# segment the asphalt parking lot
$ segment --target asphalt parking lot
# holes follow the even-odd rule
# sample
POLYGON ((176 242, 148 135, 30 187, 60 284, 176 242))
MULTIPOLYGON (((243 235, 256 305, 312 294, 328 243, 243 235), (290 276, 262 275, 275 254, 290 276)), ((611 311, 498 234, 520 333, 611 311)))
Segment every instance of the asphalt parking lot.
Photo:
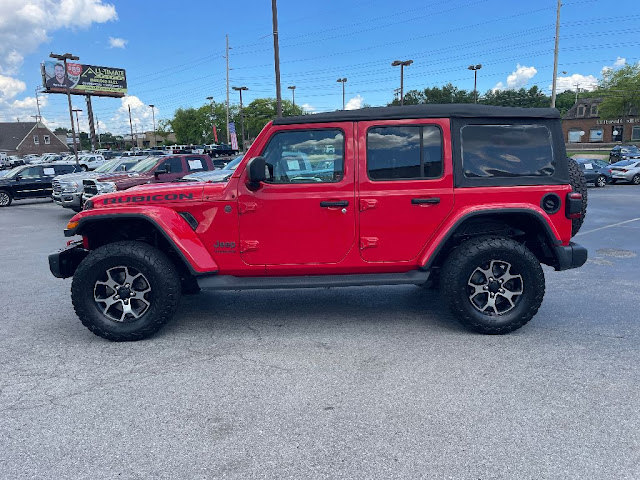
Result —
POLYGON ((640 479, 640 258, 640 187, 616 185, 590 190, 588 217, 575 241, 589 248, 590 259, 583 268, 560 273, 546 268, 547 292, 541 309, 531 323, 513 334, 498 337, 477 335, 462 329, 443 306, 438 293, 411 286, 277 291, 205 293, 183 298, 178 317, 150 341, 114 344, 92 335, 76 318, 70 302, 70 280, 55 279, 48 271, 47 254, 65 244, 62 229, 72 214, 47 201, 19 202, 0 210, 0 227, 2 232, 0 290, 4 313, 0 325, 0 478, 430 478, 475 479, 497 478, 640 479))

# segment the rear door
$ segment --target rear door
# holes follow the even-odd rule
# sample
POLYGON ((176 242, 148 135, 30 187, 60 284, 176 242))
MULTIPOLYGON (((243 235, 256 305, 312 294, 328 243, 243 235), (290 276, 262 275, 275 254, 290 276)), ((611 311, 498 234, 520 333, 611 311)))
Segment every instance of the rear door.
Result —
POLYGON ((43 196, 43 183, 42 178, 43 174, 41 166, 31 166, 26 168, 20 172, 20 180, 15 182, 15 187, 14 191, 16 197, 25 198, 33 198, 43 196))
POLYGON ((362 259, 368 262, 410 262, 418 256, 440 225, 452 210, 454 200, 449 119, 425 119, 369 122, 358 122, 359 184, 359 246, 362 259))

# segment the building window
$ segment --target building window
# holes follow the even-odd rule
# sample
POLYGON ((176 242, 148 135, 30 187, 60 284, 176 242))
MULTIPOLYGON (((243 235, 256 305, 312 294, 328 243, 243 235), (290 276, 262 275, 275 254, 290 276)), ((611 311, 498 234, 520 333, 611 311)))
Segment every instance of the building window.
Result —
POLYGON ((590 129, 589 141, 592 142, 602 142, 603 140, 603 129, 601 128, 597 128, 593 129, 590 129))
POLYGON ((633 126, 632 131, 632 133, 631 140, 637 141, 635 140, 640 140, 640 126, 633 126))
POLYGON ((568 131, 568 142, 571 143, 579 143, 584 132, 578 129, 573 129, 568 131))
POLYGON ((590 111, 590 113, 592 116, 596 116, 598 113, 598 106, 596 105, 592 105, 590 111))
POLYGON ((50 143, 50 136, 48 135, 44 135, 43 137, 44 143, 45 145, 49 145, 50 143))
POLYGON ((33 141, 35 145, 39 145, 39 139, 38 135, 34 135, 33 137, 33 141))
POLYGON ((579 105, 577 109, 577 116, 579 117, 583 117, 585 113, 585 108, 583 105, 579 105))

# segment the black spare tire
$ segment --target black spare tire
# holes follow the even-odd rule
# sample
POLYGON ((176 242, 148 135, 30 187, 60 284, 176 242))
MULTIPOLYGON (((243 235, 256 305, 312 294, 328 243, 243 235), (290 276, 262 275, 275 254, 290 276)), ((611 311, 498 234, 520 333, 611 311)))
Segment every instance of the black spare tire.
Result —
POLYGON ((576 235, 580 229, 584 221, 586 215, 588 199, 587 188, 587 183, 584 174, 576 161, 572 158, 568 158, 569 181, 573 191, 582 195, 582 206, 581 211, 582 215, 578 218, 572 218, 572 236, 576 235))

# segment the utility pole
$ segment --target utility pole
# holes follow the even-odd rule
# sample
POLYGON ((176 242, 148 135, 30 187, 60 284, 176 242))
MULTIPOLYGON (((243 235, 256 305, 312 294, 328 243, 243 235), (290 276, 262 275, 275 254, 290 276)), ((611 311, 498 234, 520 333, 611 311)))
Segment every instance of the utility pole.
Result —
POLYGON ((91 146, 92 151, 95 151, 96 140, 95 137, 96 136, 95 131, 93 116, 92 104, 90 95, 86 95, 87 111, 89 123, 90 136, 91 146))
POLYGON ((576 83, 575 86, 576 88, 575 101, 576 105, 578 100, 579 86, 580 84, 578 83, 576 83))
POLYGON ((295 92, 296 86, 294 85, 286 87, 291 90, 292 90, 292 96, 293 106, 295 110, 295 92))
POLYGON ((274 49, 275 72, 276 88, 277 110, 277 117, 282 117, 282 106, 281 91, 280 76, 279 53, 278 33, 277 10, 277 0, 272 0, 272 17, 273 27, 274 49))
POLYGON ((80 132, 79 123, 79 118, 78 113, 82 111, 81 109, 74 109, 71 111, 75 112, 76 116, 76 120, 78 135, 78 141, 79 139, 80 132))
POLYGON ((560 18, 561 0, 557 0, 557 9, 556 28, 555 37, 554 60, 553 76, 552 87, 551 108, 555 108, 556 102, 556 88, 557 78, 558 58, 559 36, 560 22, 560 18))
POLYGON ((231 143, 230 142, 229 123, 229 44, 228 33, 226 36, 226 97, 226 130, 227 144, 231 143))
MULTIPOLYGON (((75 127, 74 127, 72 107, 70 92, 70 86, 67 86, 67 94, 70 117, 72 133, 74 150, 75 153, 76 165, 79 166, 78 152, 78 148, 76 139, 75 134, 75 127)), ((67 60, 79 60, 79 57, 68 53, 61 55, 50 52, 50 58, 61 60, 64 62, 65 76, 68 80, 67 71, 67 60)))
POLYGON ((477 71, 482 68, 482 64, 477 64, 479 65, 470 65, 467 69, 474 71, 474 103, 477 103, 477 71))
POLYGON ((242 91, 245 91, 249 89, 246 86, 236 87, 234 85, 233 90, 238 91, 240 96, 240 104, 241 126, 241 133, 243 152, 245 149, 245 142, 244 121, 243 110, 242 91))
POLYGON ((155 109, 155 105, 151 104, 149 106, 152 110, 153 130, 153 147, 155 147, 157 146, 156 135, 155 116, 154 109, 155 109))
POLYGON ((403 70, 405 66, 410 66, 413 62, 413 60, 409 60, 403 61, 397 60, 391 63, 392 66, 400 66, 401 68, 401 73, 400 94, 400 99, 401 107, 403 104, 403 70))
POLYGON ((128 105, 129 118, 130 126, 131 137, 132 147, 132 151, 133 149, 133 129, 132 122, 130 105, 128 105))
POLYGON ((40 109, 38 93, 39 93, 39 89, 40 88, 36 87, 35 91, 35 95, 37 106, 38 116, 41 120, 41 113, 40 109))
POLYGON ((342 110, 345 110, 345 83, 347 82, 347 78, 345 77, 346 78, 341 78, 337 79, 338 84, 339 83, 342 83, 342 110))

